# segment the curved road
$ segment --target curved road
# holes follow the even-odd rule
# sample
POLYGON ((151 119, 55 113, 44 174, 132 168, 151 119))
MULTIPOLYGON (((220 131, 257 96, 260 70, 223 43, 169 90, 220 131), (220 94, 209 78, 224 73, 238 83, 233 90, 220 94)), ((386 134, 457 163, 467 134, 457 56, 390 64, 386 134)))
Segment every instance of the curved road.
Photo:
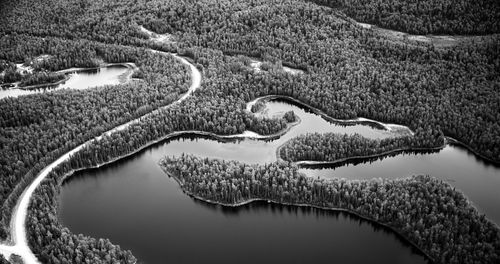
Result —
POLYGON ((182 63, 189 66, 191 71, 191 85, 189 89, 183 96, 173 103, 155 110, 143 116, 116 127, 106 132, 101 135, 78 146, 62 156, 43 169, 29 186, 23 192, 19 198, 12 216, 10 229, 11 235, 11 240, 0 244, 0 252, 5 258, 9 259, 12 254, 20 255, 26 264, 36 264, 40 263, 29 247, 28 245, 26 228, 25 224, 30 200, 35 190, 53 169, 63 162, 67 160, 75 153, 95 140, 99 140, 104 136, 113 134, 141 121, 142 118, 155 114, 161 110, 172 106, 178 104, 191 96, 194 91, 200 87, 201 83, 201 74, 197 68, 185 59, 174 54, 157 51, 152 51, 155 52, 172 55, 182 63))

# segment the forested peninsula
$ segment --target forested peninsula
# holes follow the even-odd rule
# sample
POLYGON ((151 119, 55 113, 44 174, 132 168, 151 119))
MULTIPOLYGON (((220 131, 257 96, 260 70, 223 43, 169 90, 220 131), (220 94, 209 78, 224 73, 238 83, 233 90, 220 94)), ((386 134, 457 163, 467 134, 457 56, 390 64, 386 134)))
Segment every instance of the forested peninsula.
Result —
POLYGON ((432 259, 439 263, 497 263, 500 259, 500 241, 499 230, 476 211, 462 194, 446 183, 427 176, 418 176, 397 180, 350 181, 336 178, 331 180, 309 178, 299 173, 297 165, 287 162, 280 162, 263 165, 252 165, 231 161, 195 157, 191 155, 183 155, 179 157, 164 157, 160 163, 165 172, 177 180, 185 192, 200 200, 227 205, 243 204, 255 200, 265 200, 285 204, 314 206, 348 211, 360 216, 391 227, 429 254, 432 259))

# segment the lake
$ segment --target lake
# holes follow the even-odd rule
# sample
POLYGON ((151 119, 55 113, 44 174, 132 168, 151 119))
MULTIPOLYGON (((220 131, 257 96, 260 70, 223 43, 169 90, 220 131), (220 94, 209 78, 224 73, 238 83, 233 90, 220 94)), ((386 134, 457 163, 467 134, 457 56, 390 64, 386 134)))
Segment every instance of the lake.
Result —
MULTIPOLYGON (((67 180, 63 186, 60 201, 59 216, 62 223, 75 233, 107 238, 124 248, 130 249, 139 260, 147 264, 162 263, 325 263, 336 261, 340 263, 426 263, 425 259, 398 237, 365 221, 344 214, 317 210, 257 203, 235 208, 225 208, 197 201, 184 194, 175 180, 166 176, 157 164, 168 144, 164 143, 145 150, 133 156, 100 168, 80 172, 67 180)), ((174 139, 171 143, 194 142, 190 140, 174 139)))
MULTIPOLYGON (((293 110, 302 121, 277 140, 231 139, 218 140, 210 137, 193 134, 182 135, 156 144, 130 157, 100 168, 81 171, 64 182, 60 197, 59 220, 73 232, 108 239, 124 248, 132 250, 133 254, 145 263, 198 263, 202 262, 237 263, 329 263, 333 261, 341 263, 426 263, 426 259, 415 249, 392 232, 378 226, 343 213, 276 205, 260 202, 236 208, 226 208, 194 200, 182 192, 177 182, 165 175, 157 163, 164 155, 179 155, 186 153, 204 157, 230 159, 250 163, 268 163, 276 160, 276 148, 291 138, 307 132, 318 132, 357 133, 370 138, 382 138, 396 136, 392 132, 361 124, 347 126, 328 122, 323 118, 289 102, 278 100, 267 102, 265 110, 258 115, 275 116, 293 110)), ((307 167, 300 170, 312 177, 341 177, 349 179, 392 178, 406 177, 415 174, 429 174, 449 182, 465 193, 488 218, 497 221, 499 217, 495 209, 500 203, 495 186, 500 186, 500 168, 485 163, 461 147, 448 146, 441 150, 426 154, 420 153, 403 154, 358 164, 349 164, 336 168, 307 167)))

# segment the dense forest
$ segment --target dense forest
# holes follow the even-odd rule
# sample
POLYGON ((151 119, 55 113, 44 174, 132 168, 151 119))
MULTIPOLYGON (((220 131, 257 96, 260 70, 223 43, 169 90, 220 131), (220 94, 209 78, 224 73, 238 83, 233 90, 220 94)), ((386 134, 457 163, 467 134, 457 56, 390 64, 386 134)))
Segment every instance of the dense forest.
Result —
MULTIPOLYGON (((159 1, 15 0, 0 2, 0 64, 5 82, 22 80, 13 63, 29 63, 39 75, 71 67, 94 67, 103 62, 134 62, 139 66, 141 79, 128 84, 77 91, 61 91, 0 100, 0 193, 2 205, 2 225, 0 237, 5 238, 12 208, 23 189, 44 166, 67 151, 113 127, 149 112, 176 99, 188 87, 188 69, 169 56, 148 52, 145 47, 178 52, 188 57, 204 73, 202 88, 182 104, 162 111, 82 152, 65 169, 86 167, 135 150, 174 131, 197 130, 227 135, 251 130, 267 136, 286 128, 287 120, 258 118, 244 110, 246 103, 260 96, 272 94, 290 96, 319 109, 332 117, 345 119, 365 117, 381 121, 406 125, 415 131, 420 142, 396 142, 417 147, 436 145, 443 135, 458 139, 486 158, 500 162, 500 98, 498 86, 500 75, 499 36, 486 37, 480 42, 464 43, 451 49, 440 49, 431 45, 392 41, 354 24, 340 11, 303 1, 287 0, 159 1), (152 43, 139 28, 139 24, 159 33, 169 33, 175 37, 176 43, 152 43), (253 71, 248 57, 258 58, 266 64, 261 72, 253 71), (304 69, 306 74, 293 75, 282 71, 282 65, 304 69), (43 60, 35 60, 42 55, 51 55, 43 60)), ((57 180, 46 182, 30 211, 30 232, 34 249, 46 260, 56 263, 66 258, 76 261, 75 252, 82 252, 91 263, 94 258, 105 261, 104 249, 113 247, 107 241, 72 235, 57 222, 54 198, 59 189, 57 180)), ((450 186, 425 177, 412 179, 419 189, 422 182, 430 182, 437 192, 450 186)), ((486 220, 463 213, 474 228, 484 228, 486 220)), ((437 243, 439 254, 451 263, 455 261, 452 255, 443 253, 444 245, 437 243)), ((400 182, 394 182, 407 187, 396 188, 392 202, 407 202, 395 192, 410 187, 400 182)), ((131 260, 131 255, 118 250, 112 259, 131 260)), ((424 195, 420 203, 436 201, 437 197, 424 195)), ((482 27, 463 16, 464 25, 470 23, 479 31, 482 27)), ((498 19, 483 19, 482 23, 497 23, 498 19)), ((451 196, 462 202, 463 196, 452 192, 451 196)), ((464 207, 448 209, 457 215, 464 207)), ((316 142, 304 140, 301 144, 313 146, 316 142)), ((357 141, 359 148, 373 143, 357 141)), ((462 254, 471 254, 475 251, 468 247, 462 254)), ((432 234, 425 237, 440 236, 434 227, 432 234)), ((494 253, 478 246, 478 252, 494 253)), ((472 16, 481 17, 482 10, 478 10, 472 16)), ((406 234, 403 227, 390 224, 406 234)), ((464 244, 475 240, 468 240, 458 237, 464 244)), ((363 207, 380 205, 367 202, 363 207)), ((464 231, 469 236, 481 234, 464 231)), ((389 222, 389 215, 380 222, 389 222)), ((450 246, 451 253, 459 250, 450 246)), ((480 260, 481 256, 468 257, 480 260)))
MULTIPOLYGON (((85 65, 95 59, 92 55, 99 51, 99 57, 109 62, 133 61, 141 68, 144 75, 142 81, 135 81, 124 85, 104 87, 85 90, 67 90, 0 100, 0 174, 2 175, 0 187, 0 200, 2 204, 2 220, 1 237, 6 237, 5 228, 8 224, 12 207, 28 182, 46 165, 74 147, 120 124, 149 112, 159 106, 168 104, 177 99, 178 95, 187 91, 189 83, 189 73, 187 68, 171 56, 158 55, 142 50, 85 42, 73 43, 56 39, 25 38, 21 39, 5 37, 1 40, 14 41, 18 45, 0 51, 5 56, 32 56, 40 54, 54 54, 49 62, 54 69, 85 65), (58 57, 60 53, 69 52, 65 46, 73 47, 84 46, 86 50, 94 50, 89 54, 74 52, 66 58, 58 57), (57 52, 58 48, 65 51, 57 52), (34 45, 37 50, 31 50, 34 45)), ((0 41, 0 45, 6 45, 4 41, 0 41)))
POLYGON ((66 78, 63 73, 59 73, 49 72, 45 70, 39 70, 32 72, 20 71, 15 64, 11 63, 7 63, 8 67, 5 67, 4 71, 0 70, 0 86, 7 86, 19 81, 19 86, 23 87, 35 85, 52 84, 65 79, 66 78))
POLYGON ((31 74, 22 79, 19 85, 21 87, 36 85, 51 84, 66 79, 65 75, 61 73, 54 73, 42 71, 43 72, 39 72, 32 74, 31 74))
POLYGON ((366 138, 358 134, 352 135, 332 133, 327 133, 323 134, 317 133, 308 133, 310 134, 300 135, 291 139, 281 146, 279 154, 281 158, 287 161, 318 161, 333 162, 340 161, 351 158, 371 156, 400 150, 425 149, 443 146, 444 138, 439 134, 427 136, 417 132, 414 136, 392 137, 378 140, 366 138), (434 138, 434 141, 428 142, 429 138, 434 138))
POLYGON ((0 60, 0 85, 4 83, 11 83, 16 82, 22 79, 22 74, 17 70, 17 66, 14 63, 5 61, 6 60, 0 60))
POLYGON ((382 27, 415 34, 453 34, 451 35, 468 34, 478 35, 485 34, 500 33, 500 2, 495 0, 385 0, 309 0, 322 5, 339 9, 347 15, 358 21, 377 25, 382 27))
POLYGON ((323 180, 310 178, 298 172, 297 166, 287 162, 280 162, 263 165, 250 165, 237 162, 195 157, 191 155, 183 155, 177 158, 167 157, 161 160, 160 165, 170 175, 176 178, 186 192, 200 198, 225 204, 235 204, 254 199, 260 199, 289 204, 305 204, 329 208, 341 208, 392 227, 417 245, 432 257, 436 263, 497 263, 500 259, 500 235, 498 229, 477 212, 468 202, 463 195, 448 184, 428 176, 417 176, 400 180, 349 181, 344 179, 323 180))

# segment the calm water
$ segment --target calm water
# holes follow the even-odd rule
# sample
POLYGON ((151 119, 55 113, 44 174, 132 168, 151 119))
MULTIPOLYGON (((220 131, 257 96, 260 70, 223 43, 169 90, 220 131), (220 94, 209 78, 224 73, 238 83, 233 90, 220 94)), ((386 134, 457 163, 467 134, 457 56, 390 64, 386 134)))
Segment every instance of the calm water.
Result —
POLYGON ((98 86, 107 85, 114 85, 123 83, 127 80, 124 77, 129 70, 127 67, 121 66, 111 66, 109 67, 100 68, 97 70, 88 70, 70 73, 70 78, 65 82, 53 87, 49 87, 29 90, 17 89, 5 89, 7 90, 0 89, 0 99, 7 97, 16 97, 24 95, 39 93, 50 92, 55 90, 67 88, 68 89, 85 89, 98 86))
POLYGON ((482 161, 473 154, 460 146, 448 145, 443 150, 429 154, 402 154, 389 157, 370 160, 364 162, 356 165, 350 164, 336 168, 321 168, 317 166, 300 170, 310 176, 330 178, 335 177, 350 179, 393 178, 400 178, 419 174, 430 175, 448 182, 453 186, 462 191, 473 203, 480 212, 486 214, 487 218, 500 225, 500 212, 498 208, 500 205, 500 195, 498 195, 498 189, 500 186, 500 168, 482 161))
POLYGON ((102 168, 80 172, 65 182, 62 189, 59 216, 62 223, 75 233, 81 233, 95 237, 105 237, 124 248, 129 249, 142 261, 149 264, 158 263, 327 263, 426 263, 425 259, 395 235, 366 222, 339 213, 280 206, 263 203, 249 205, 234 209, 226 209, 197 201, 182 193, 177 183, 165 175, 157 164, 164 155, 178 155, 188 153, 209 157, 231 159, 253 163, 263 163, 275 161, 275 148, 290 138, 310 131, 321 132, 358 133, 371 138, 382 138, 394 135, 386 131, 360 125, 350 126, 341 126, 328 123, 320 117, 285 102, 270 102, 264 115, 272 116, 292 109, 303 121, 278 140, 264 141, 247 139, 235 141, 226 140, 222 141, 190 135, 182 136, 156 145, 131 157, 102 168))
POLYGON ((74 176, 64 184, 61 197, 60 219, 73 233, 81 233, 95 237, 106 237, 123 248, 130 249, 139 260, 147 264, 160 263, 329 263, 334 260, 339 263, 426 263, 423 257, 413 252, 411 248, 394 235, 365 222, 344 215, 290 207, 273 206, 264 203, 248 205, 235 209, 226 209, 197 201, 184 194, 174 180, 166 177, 157 164, 162 155, 163 145, 144 151, 134 156, 97 170, 88 170, 74 176))

